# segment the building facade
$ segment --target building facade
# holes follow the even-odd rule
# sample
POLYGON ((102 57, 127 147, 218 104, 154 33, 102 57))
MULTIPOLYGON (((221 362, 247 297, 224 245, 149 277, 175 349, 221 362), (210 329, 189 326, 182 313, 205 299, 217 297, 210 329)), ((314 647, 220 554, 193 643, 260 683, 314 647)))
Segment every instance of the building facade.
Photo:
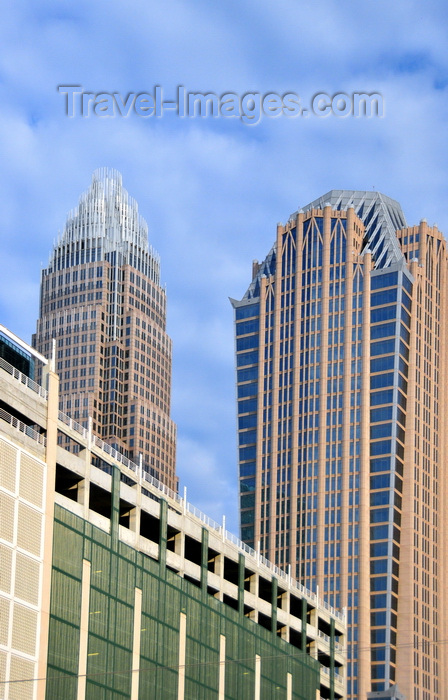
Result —
POLYGON ((58 379, 52 363, 44 370, 45 389, 0 357, 0 510, 0 697, 4 700, 149 700, 230 700, 280 698, 287 700, 345 699, 345 617, 249 548, 178 495, 58 409, 58 379), (65 435, 79 446, 75 453, 66 449, 65 435))
POLYGON ((172 345, 166 330, 166 293, 160 282, 160 260, 148 242, 148 226, 138 211, 138 206, 122 186, 121 174, 113 170, 101 169, 93 174, 91 187, 81 197, 77 208, 69 213, 65 227, 50 256, 49 264, 41 273, 40 309, 33 346, 46 357, 50 357, 54 340, 56 344, 56 369, 60 379, 60 409, 85 427, 91 416, 93 433, 137 462, 141 458, 144 469, 174 489, 178 487, 175 469, 176 451, 176 427, 170 417, 172 345))
POLYGON ((276 243, 262 263, 254 262, 251 284, 241 301, 231 300, 235 311, 241 538, 295 576, 308 587, 325 595, 333 606, 348 609, 348 698, 365 698, 368 692, 393 697, 398 687, 408 700, 442 700, 446 691, 446 577, 442 563, 446 554, 447 525, 443 508, 448 496, 445 471, 446 447, 447 260, 446 243, 440 231, 424 222, 409 228, 398 203, 376 192, 332 191, 295 213, 285 225, 278 225, 276 243))

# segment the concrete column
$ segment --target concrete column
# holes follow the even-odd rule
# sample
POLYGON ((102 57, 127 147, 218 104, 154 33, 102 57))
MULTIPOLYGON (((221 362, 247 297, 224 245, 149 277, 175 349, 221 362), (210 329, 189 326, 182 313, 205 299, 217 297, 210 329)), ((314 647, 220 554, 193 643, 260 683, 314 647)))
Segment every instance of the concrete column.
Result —
POLYGON ((329 324, 329 296, 330 262, 331 220, 331 208, 328 204, 324 209, 322 264, 321 347, 321 369, 319 423, 318 466, 318 501, 317 524, 317 544, 316 583, 324 591, 324 558, 325 506, 325 494, 326 439, 327 395, 328 340, 329 324))
POLYGON ((46 466, 44 537, 43 560, 43 581, 47 582, 43 587, 41 601, 39 645, 38 671, 37 676, 40 680, 37 684, 37 700, 45 700, 48 650, 48 640, 50 616, 51 581, 53 542, 54 508, 55 479, 57 447, 57 433, 59 390, 59 379, 53 368, 47 371, 47 387, 48 391, 47 412, 47 439, 45 460, 46 466))
POLYGON ((372 258, 370 253, 365 253, 364 259, 363 317, 362 330, 362 369, 361 392, 361 432, 360 455, 360 486, 359 509, 359 561, 358 648, 358 693, 360 698, 365 697, 370 689, 370 520, 370 290, 370 271, 372 267, 372 258))

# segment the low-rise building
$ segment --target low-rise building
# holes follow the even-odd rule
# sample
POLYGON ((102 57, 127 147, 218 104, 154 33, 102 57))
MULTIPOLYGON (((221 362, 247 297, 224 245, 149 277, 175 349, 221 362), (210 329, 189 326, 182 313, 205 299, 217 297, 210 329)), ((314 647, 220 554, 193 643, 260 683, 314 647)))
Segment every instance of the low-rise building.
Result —
MULTIPOLYGON (((146 472, 58 410, 58 379, 50 364, 45 370, 46 390, 0 356, 0 699, 5 700, 157 699, 164 700, 234 700, 278 698, 306 700, 345 698, 345 618, 227 531, 224 524, 217 524, 146 472), (80 447, 76 454, 67 448, 67 436, 80 447)), ((12 342, 15 337, 2 327, 0 331, 12 342)), ((35 351, 25 346, 31 357, 35 351)))

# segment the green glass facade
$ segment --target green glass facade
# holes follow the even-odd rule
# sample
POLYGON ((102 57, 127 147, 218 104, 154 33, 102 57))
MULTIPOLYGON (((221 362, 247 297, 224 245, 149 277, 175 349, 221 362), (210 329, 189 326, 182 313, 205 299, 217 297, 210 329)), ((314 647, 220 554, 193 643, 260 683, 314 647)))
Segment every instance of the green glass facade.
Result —
POLYGON ((216 696, 218 690, 220 634, 226 637, 225 699, 239 700, 254 698, 256 654, 261 657, 260 699, 286 698, 288 672, 292 677, 292 697, 296 700, 314 700, 319 686, 319 663, 304 653, 253 622, 238 611, 225 605, 194 584, 165 568, 163 536, 159 562, 119 541, 113 531, 110 535, 60 506, 55 507, 54 542, 48 664, 47 699, 77 700, 83 559, 91 562, 91 569, 86 696, 87 700, 108 700, 131 697, 131 678, 135 587, 142 589, 141 646, 138 697, 165 700, 178 699, 179 629, 179 612, 186 614, 185 699, 206 700, 216 696))

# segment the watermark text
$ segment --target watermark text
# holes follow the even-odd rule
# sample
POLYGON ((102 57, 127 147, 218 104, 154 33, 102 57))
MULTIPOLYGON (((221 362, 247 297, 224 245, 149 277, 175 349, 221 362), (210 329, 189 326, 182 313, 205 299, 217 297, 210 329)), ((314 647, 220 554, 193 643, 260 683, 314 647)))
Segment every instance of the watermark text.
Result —
POLYGON ((383 117, 385 112, 384 99, 380 93, 354 92, 350 94, 338 93, 331 95, 324 93, 317 93, 308 100, 302 99, 298 93, 289 92, 282 95, 272 92, 263 94, 258 92, 248 92, 241 95, 231 92, 219 95, 212 92, 190 92, 183 86, 177 86, 176 100, 165 100, 162 86, 156 85, 151 92, 130 92, 126 95, 116 92, 91 92, 84 90, 81 85, 60 85, 57 89, 64 99, 66 115, 71 118, 79 117, 86 118, 92 116, 107 118, 136 116, 144 118, 161 118, 167 113, 172 113, 181 118, 238 118, 247 125, 254 125, 259 123, 263 117, 274 118, 282 116, 306 118, 312 116, 322 118, 331 116, 340 118, 353 117, 383 117))

